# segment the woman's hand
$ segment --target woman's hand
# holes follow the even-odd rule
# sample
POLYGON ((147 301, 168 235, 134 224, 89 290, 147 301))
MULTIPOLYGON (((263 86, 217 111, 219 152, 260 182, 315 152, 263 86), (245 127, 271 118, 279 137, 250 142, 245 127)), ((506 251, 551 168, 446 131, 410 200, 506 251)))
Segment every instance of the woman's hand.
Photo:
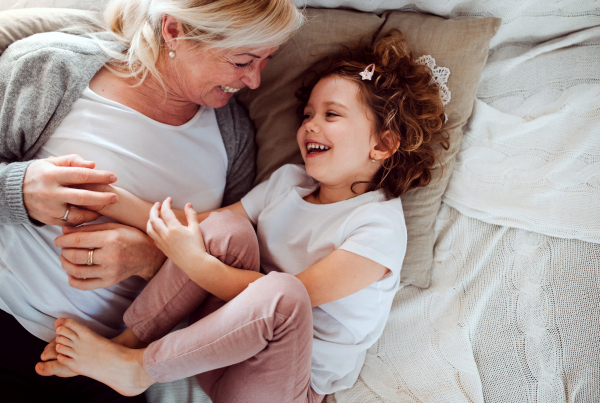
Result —
POLYGON ((116 181, 116 176, 110 172, 99 170, 94 170, 95 162, 87 161, 77 155, 69 155, 60 157, 52 157, 32 162, 28 167, 23 181, 23 196, 24 204, 28 214, 31 218, 46 224, 65 226, 74 226, 97 219, 99 214, 89 210, 77 208, 76 206, 98 206, 117 203, 117 196, 113 193, 103 193, 73 188, 69 186, 91 183, 107 185, 116 181), (65 215, 68 208, 69 212, 66 222, 61 220, 65 215))
POLYGON ((200 263, 207 255, 202 234, 200 230, 196 212, 193 209, 190 203, 186 204, 184 211, 187 219, 188 226, 182 225, 170 207, 172 200, 169 196, 162 204, 156 202, 150 212, 150 217, 147 224, 146 232, 152 238, 160 250, 185 272, 187 268, 193 267, 200 263))

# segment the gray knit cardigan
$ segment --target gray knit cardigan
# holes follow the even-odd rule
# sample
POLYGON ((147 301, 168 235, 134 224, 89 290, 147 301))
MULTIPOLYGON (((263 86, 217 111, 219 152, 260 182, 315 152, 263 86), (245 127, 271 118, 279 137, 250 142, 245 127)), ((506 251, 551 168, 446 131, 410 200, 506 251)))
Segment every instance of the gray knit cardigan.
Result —
MULTIPOLYGON (((95 41, 87 37, 54 32, 34 35, 14 43, 0 56, 0 224, 40 224, 28 217, 23 201, 22 189, 25 172, 38 150, 52 135, 96 73, 110 59, 95 41)), ((251 189, 255 173, 256 146, 254 140, 254 127, 245 109, 232 98, 226 106, 215 110, 228 160, 226 183, 223 200, 223 206, 236 202, 251 189)), ((100 35, 103 45, 114 50, 121 50, 120 44, 110 41, 108 35, 100 35)))

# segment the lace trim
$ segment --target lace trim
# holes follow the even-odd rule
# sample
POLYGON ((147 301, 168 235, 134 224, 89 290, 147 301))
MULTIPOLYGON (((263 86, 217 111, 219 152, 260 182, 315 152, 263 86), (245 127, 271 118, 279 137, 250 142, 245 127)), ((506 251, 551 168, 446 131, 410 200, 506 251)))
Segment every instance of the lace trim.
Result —
POLYGON ((419 64, 425 65, 431 69, 433 76, 430 82, 432 84, 436 84, 439 89, 439 96, 444 106, 450 102, 451 98, 451 93, 446 84, 448 80, 450 74, 450 70, 445 67, 436 67, 436 63, 434 58, 429 55, 423 55, 414 61, 419 64))

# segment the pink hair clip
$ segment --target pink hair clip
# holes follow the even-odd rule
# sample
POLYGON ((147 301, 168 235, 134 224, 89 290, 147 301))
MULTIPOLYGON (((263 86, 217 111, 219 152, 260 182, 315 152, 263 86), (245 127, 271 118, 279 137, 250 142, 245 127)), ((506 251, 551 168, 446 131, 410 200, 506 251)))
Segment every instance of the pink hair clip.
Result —
POLYGON ((371 80, 374 72, 375 70, 375 64, 371 64, 367 66, 364 71, 359 73, 362 78, 362 80, 371 80))

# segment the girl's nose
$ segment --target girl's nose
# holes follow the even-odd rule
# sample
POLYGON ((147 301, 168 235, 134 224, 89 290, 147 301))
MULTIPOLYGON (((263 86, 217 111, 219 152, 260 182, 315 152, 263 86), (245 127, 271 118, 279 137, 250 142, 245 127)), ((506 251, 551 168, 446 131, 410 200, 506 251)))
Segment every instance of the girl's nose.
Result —
POLYGON ((318 124, 313 120, 315 119, 312 119, 305 123, 305 125, 306 131, 309 132, 319 133, 320 129, 318 124))

